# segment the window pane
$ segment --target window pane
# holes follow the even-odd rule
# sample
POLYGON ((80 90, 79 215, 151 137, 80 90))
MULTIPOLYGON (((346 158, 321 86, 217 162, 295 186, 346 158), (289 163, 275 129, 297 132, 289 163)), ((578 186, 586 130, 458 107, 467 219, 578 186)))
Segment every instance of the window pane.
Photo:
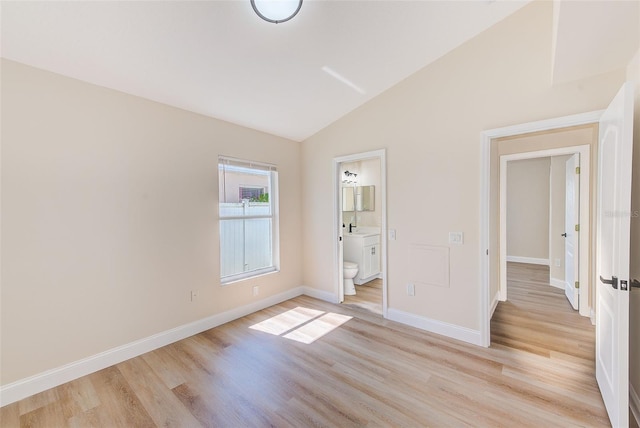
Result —
POLYGON ((235 219, 229 220, 221 219, 220 223, 221 255, 221 274, 222 278, 273 266, 272 255, 272 235, 271 218, 263 219, 235 219))
MULTIPOLYGON (((268 204, 270 202, 271 184, 271 173, 267 171, 251 169, 247 167, 241 167, 233 165, 219 164, 219 200, 220 204, 237 203, 242 203, 243 201, 256 202, 263 202, 268 204)), ((228 213, 221 210, 220 216, 239 215, 248 215, 241 212, 238 214, 228 213)), ((263 214, 270 215, 270 210, 263 214)))
POLYGON ((260 164, 230 158, 220 157, 218 166, 219 172, 220 255, 220 263, 222 284, 277 270, 277 252, 273 231, 277 230, 275 214, 275 196, 271 193, 272 187, 277 185, 277 172, 274 165, 260 164))

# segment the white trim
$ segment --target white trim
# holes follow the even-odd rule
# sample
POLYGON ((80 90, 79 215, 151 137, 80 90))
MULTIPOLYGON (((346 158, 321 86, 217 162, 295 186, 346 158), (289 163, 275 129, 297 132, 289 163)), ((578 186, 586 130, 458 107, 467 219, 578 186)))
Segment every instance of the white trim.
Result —
POLYGON ((266 308, 309 292, 309 287, 297 287, 282 293, 187 324, 120 346, 108 350, 80 360, 7 384, 0 387, 0 405, 4 406, 30 396, 108 367, 210 329, 266 308))
POLYGON ((516 256, 506 256, 506 260, 507 262, 511 262, 531 264, 550 266, 550 260, 548 259, 536 258, 516 256))
POLYGON ((593 308, 592 307, 590 311, 590 315, 589 317, 592 325, 596 326, 596 322, 595 309, 593 308))
POLYGON ((430 332, 476 345, 480 345, 480 332, 475 330, 420 316, 393 308, 389 308, 387 314, 389 320, 395 321, 430 332))
POLYGON ((387 216, 387 187, 386 182, 387 178, 386 165, 386 148, 372 151, 337 157, 333 159, 334 217, 334 236, 336 236, 336 243, 334 247, 334 265, 335 300, 332 301, 342 302, 344 298, 343 273, 343 247, 341 238, 343 238, 342 221, 342 201, 340 167, 341 163, 378 158, 380 161, 380 187, 381 209, 381 276, 383 284, 382 287, 382 309, 384 318, 388 318, 387 314, 388 306, 387 253, 388 249, 387 216))
POLYGON ((555 278, 550 278, 550 285, 553 287, 564 290, 565 288, 565 282, 566 281, 555 278))
POLYGON ((303 294, 316 299, 325 301, 331 303, 341 303, 337 299, 335 293, 330 292, 328 291, 320 290, 307 286, 302 286, 303 294))
POLYGON ((484 347, 490 347, 490 322, 492 314, 491 312, 490 291, 490 253, 496 249, 490 248, 490 188, 491 158, 490 154, 491 150, 491 134, 487 132, 481 133, 480 160, 481 163, 480 168, 481 174, 479 182, 480 186, 480 234, 479 238, 480 246, 479 250, 480 266, 480 295, 479 308, 480 330, 480 345, 484 347))
POLYGON ((597 123, 603 112, 601 110, 539 121, 482 131, 480 145, 480 197, 480 240, 479 251, 481 271, 480 276, 481 285, 479 307, 481 346, 488 347, 490 343, 490 299, 489 295, 490 283, 490 259, 488 255, 490 251, 496 251, 490 247, 490 207, 491 141, 496 138, 581 125, 597 123))
POLYGON ((261 169, 257 167, 263 167, 263 171, 276 171, 278 165, 259 161, 253 161, 245 159, 227 156, 219 155, 218 158, 218 163, 220 166, 221 160, 223 164, 231 166, 237 166, 239 165, 232 165, 232 163, 240 164, 240 166, 252 169, 261 169))
POLYGON ((334 235, 338 241, 334 247, 334 265, 336 269, 334 273, 334 281, 337 285, 337 291, 334 300, 338 303, 342 303, 344 299, 344 286, 343 263, 344 228, 337 226, 343 224, 342 189, 340 173, 340 163, 334 159, 332 167, 333 171, 334 206, 333 213, 334 235))
POLYGON ((500 301, 500 294, 498 291, 494 296, 491 306, 490 313, 490 319, 492 318, 494 314, 498 304, 500 301))
POLYGON ((629 386, 629 400, 631 412, 636 421, 636 425, 640 425, 640 398, 638 394, 634 388, 633 384, 630 381, 629 386))

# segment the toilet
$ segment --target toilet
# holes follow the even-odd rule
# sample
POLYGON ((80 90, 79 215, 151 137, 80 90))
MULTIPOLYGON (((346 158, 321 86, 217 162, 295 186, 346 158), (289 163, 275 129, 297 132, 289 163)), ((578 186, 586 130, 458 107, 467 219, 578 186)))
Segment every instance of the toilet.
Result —
POLYGON ((347 261, 344 261, 343 264, 344 288, 344 295, 355 295, 356 293, 355 285, 353 279, 357 275, 358 271, 358 265, 355 263, 347 261))

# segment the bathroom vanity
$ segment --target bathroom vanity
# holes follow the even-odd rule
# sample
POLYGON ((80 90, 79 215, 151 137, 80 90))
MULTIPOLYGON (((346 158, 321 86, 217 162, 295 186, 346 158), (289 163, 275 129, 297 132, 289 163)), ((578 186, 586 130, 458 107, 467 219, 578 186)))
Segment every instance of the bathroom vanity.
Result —
POLYGON ((358 273, 354 279, 354 283, 360 285, 372 280, 380 277, 380 235, 379 231, 356 231, 356 232, 344 234, 344 244, 343 248, 344 254, 344 259, 358 264, 358 273))

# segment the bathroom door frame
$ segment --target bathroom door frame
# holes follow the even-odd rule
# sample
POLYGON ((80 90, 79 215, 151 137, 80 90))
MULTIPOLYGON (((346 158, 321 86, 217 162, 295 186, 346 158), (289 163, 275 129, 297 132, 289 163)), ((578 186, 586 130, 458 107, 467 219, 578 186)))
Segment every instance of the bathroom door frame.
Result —
POLYGON ((340 167, 342 163, 374 159, 380 159, 380 184, 381 212, 381 228, 380 232, 381 240, 381 264, 382 288, 382 304, 383 318, 387 318, 387 238, 387 224, 386 153, 386 148, 372 151, 352 154, 343 156, 335 157, 332 162, 333 166, 334 212, 333 220, 335 241, 334 250, 334 265, 335 301, 339 303, 344 301, 343 255, 343 248, 342 207, 342 180, 340 174, 340 167))

